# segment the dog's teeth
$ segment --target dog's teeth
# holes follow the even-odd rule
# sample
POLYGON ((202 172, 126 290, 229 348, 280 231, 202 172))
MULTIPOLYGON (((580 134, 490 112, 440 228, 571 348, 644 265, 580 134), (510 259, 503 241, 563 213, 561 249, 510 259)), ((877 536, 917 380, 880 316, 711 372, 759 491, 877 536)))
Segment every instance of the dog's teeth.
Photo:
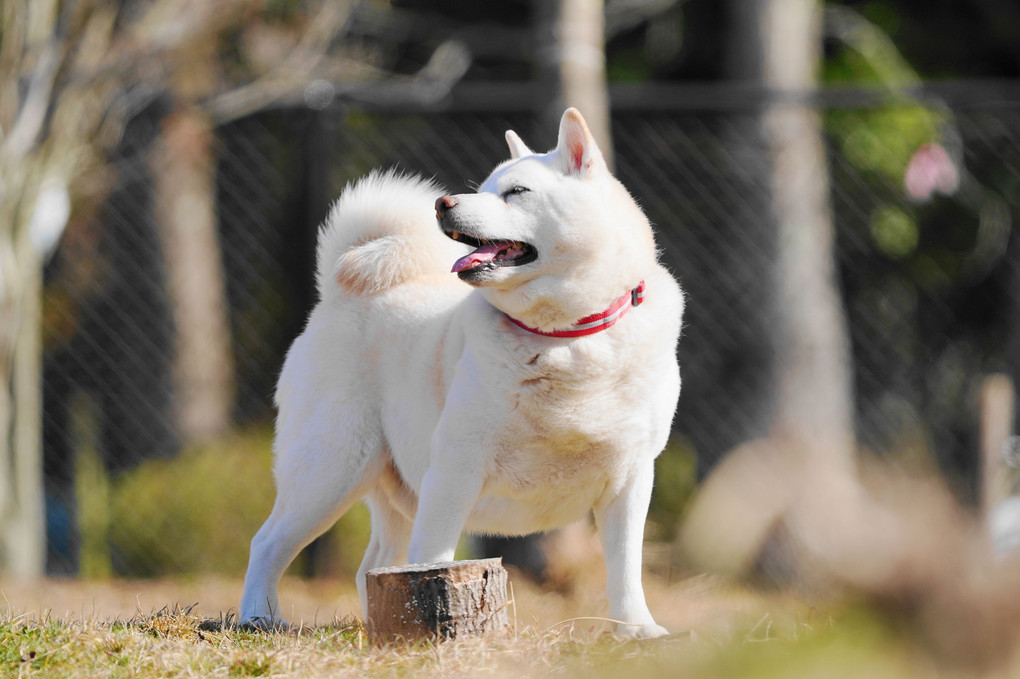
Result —
POLYGON ((450 237, 454 240, 459 240, 461 236, 460 232, 458 231, 453 231, 450 233, 450 237))

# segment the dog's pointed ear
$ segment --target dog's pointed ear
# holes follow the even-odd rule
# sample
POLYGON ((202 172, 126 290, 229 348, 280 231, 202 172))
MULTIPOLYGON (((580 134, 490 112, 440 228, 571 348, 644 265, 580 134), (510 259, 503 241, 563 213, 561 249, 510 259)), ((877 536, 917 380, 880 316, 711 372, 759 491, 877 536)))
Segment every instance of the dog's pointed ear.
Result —
POLYGON ((511 159, 516 159, 535 154, 525 143, 515 131, 511 130, 507 130, 505 136, 511 155, 511 159))
POLYGON ((565 111, 561 120, 559 131, 557 151, 565 172, 583 177, 588 175, 594 170, 605 167, 605 162, 601 152, 584 119, 577 109, 571 107, 565 111))

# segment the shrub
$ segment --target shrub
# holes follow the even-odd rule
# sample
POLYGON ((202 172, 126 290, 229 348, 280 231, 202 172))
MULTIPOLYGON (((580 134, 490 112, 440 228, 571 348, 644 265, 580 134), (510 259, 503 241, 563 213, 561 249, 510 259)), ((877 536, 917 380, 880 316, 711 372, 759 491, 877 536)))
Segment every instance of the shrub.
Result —
MULTIPOLYGON (((111 484, 109 539, 114 570, 135 577, 208 573, 238 575, 245 571, 250 540, 269 514, 275 495, 271 470, 271 431, 261 429, 234 435, 212 444, 192 447, 171 460, 153 460, 114 479, 111 484)), ((342 518, 328 534, 329 554, 334 555, 329 571, 353 575, 368 541, 368 512, 360 505, 342 518)))

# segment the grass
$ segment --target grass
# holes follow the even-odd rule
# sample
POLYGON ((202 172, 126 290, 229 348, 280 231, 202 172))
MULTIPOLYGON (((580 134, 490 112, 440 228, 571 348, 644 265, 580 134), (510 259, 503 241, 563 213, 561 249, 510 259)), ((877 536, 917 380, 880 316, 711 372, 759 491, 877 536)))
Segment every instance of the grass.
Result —
POLYGON ((246 633, 221 628, 218 622, 200 618, 187 609, 176 608, 112 623, 86 619, 36 619, 13 618, 0 623, 0 675, 60 677, 84 676, 95 677, 139 676, 150 677, 179 676, 275 676, 283 672, 299 677, 307 670, 329 674, 357 643, 360 628, 357 624, 326 626, 295 635, 246 633))
MULTIPOLYGON (((661 620, 677 634, 660 640, 624 641, 606 633, 606 624, 595 618, 568 619, 599 612, 592 578, 571 595, 550 594, 518 581, 515 608, 516 636, 508 640, 429 642, 376 646, 368 643, 361 621, 349 616, 310 622, 288 632, 256 632, 234 629, 229 610, 212 617, 201 615, 197 606, 169 606, 152 612, 105 619, 95 614, 0 613, 0 676, 51 677, 563 677, 605 678, 672 677, 724 679, 740 677, 896 677, 1019 676, 1017 662, 993 668, 947 660, 911 629, 878 610, 852 603, 808 601, 788 595, 755 591, 710 578, 693 578, 672 586, 654 581, 649 592, 653 608, 662 611, 661 620)), ((64 583, 85 598, 104 592, 85 583, 64 583)), ((162 589, 146 593, 166 596, 185 585, 164 582, 162 589)), ((124 588, 147 588, 147 583, 121 583, 124 588)), ((108 610, 105 600, 93 601, 96 610, 108 610)))
POLYGON ((623 643, 608 636, 578 633, 570 625, 544 632, 528 631, 511 641, 428 643, 374 647, 366 642, 363 629, 357 621, 340 621, 287 633, 261 633, 238 631, 222 626, 219 620, 202 619, 185 609, 174 609, 111 624, 88 620, 37 620, 12 619, 0 624, 0 674, 26 676, 146 676, 462 676, 466 674, 490 676, 567 674, 595 668, 599 676, 613 676, 613 669, 629 665, 648 671, 673 669, 679 663, 689 666, 690 635, 661 642, 623 643))
POLYGON ((602 677, 633 676, 665 677, 822 676, 916 676, 919 664, 860 625, 846 629, 845 637, 836 634, 833 625, 802 626, 795 637, 774 636, 765 618, 736 640, 725 643, 688 633, 661 640, 630 642, 569 624, 540 631, 529 628, 510 641, 458 641, 436 644, 428 642, 378 647, 368 644, 359 621, 347 620, 290 632, 262 633, 238 631, 180 608, 107 624, 92 620, 10 619, 0 624, 0 673, 4 675, 59 677, 284 676, 394 677, 405 676, 571 676, 602 677))

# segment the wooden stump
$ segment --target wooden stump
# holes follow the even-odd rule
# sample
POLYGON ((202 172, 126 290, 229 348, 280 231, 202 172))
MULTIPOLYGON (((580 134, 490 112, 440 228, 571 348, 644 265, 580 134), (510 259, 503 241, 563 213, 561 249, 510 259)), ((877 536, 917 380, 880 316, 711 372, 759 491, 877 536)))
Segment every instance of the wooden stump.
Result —
POLYGON ((446 639, 473 636, 509 636, 510 630, 507 608, 507 574, 499 558, 493 558, 373 569, 366 574, 367 604, 366 620, 369 637, 375 642, 380 643, 400 638, 411 640, 422 638, 446 639))

